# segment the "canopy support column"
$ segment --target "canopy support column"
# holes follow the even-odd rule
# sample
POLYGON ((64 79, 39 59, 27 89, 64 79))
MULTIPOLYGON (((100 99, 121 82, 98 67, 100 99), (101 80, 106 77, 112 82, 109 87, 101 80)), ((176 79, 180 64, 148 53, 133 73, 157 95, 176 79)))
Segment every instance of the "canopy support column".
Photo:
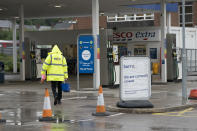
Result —
POLYGON ((20 27, 19 25, 20 31, 20 36, 19 34, 20 42, 20 70, 21 80, 23 80, 24 82, 25 78, 25 57, 24 42, 24 8, 22 4, 20 7, 19 13, 20 15, 20 27))
POLYGON ((167 67, 166 54, 167 56, 166 52, 167 54, 166 47, 166 4, 165 0, 161 0, 161 23, 160 21, 161 25, 161 78, 162 82, 166 83, 167 81, 167 67))
POLYGON ((92 32, 94 39, 94 44, 95 42, 94 49, 94 67, 93 82, 93 88, 95 89, 99 89, 100 83, 100 53, 99 38, 99 0, 92 0, 92 32))
POLYGON ((17 47, 16 34, 16 20, 15 17, 12 21, 12 25, 13 37, 13 73, 17 73, 17 47))

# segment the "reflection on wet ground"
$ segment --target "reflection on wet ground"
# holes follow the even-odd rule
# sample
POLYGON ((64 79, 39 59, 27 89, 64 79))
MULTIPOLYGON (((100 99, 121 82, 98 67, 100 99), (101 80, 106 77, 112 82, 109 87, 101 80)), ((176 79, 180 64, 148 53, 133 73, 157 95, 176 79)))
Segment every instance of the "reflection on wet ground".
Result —
MULTIPOLYGON (((52 122, 39 122, 39 117, 41 117, 43 108, 44 96, 44 88, 36 89, 35 90, 32 84, 33 89, 21 89, 20 88, 9 90, 0 90, 0 112, 3 119, 6 119, 6 123, 0 123, 0 131, 64 131, 177 131, 191 131, 196 129, 195 125, 190 128, 184 125, 185 121, 192 122, 196 119, 194 118, 188 121, 188 118, 168 118, 167 116, 163 116, 163 118, 149 114, 143 115, 110 113, 113 114, 109 117, 95 117, 90 114, 96 110, 97 98, 97 92, 93 91, 63 93, 62 105, 53 106, 53 97, 51 96, 50 98, 52 106, 53 116, 56 120, 52 122), (174 122, 173 126, 169 124, 174 122), (179 125, 183 124, 183 126, 179 125)), ((178 96, 181 94, 174 92, 161 91, 157 92, 153 92, 153 98, 155 102, 160 102, 159 99, 165 99, 171 96, 178 96)), ((105 103, 111 103, 113 100, 115 104, 119 99, 117 96, 109 93, 104 94, 105 98, 105 103)))
MULTIPOLYGON (((115 129, 118 130, 121 128, 121 124, 115 124, 105 121, 105 118, 101 118, 97 119, 90 114, 96 110, 96 97, 94 96, 78 97, 69 98, 65 97, 62 104, 57 107, 52 106, 53 110, 53 116, 57 120, 49 123, 45 122, 38 122, 38 118, 42 116, 43 100, 43 96, 36 92, 26 91, 7 91, 3 92, 1 91, 0 99, 0 103, 1 107, 5 107, 0 109, 0 113, 2 114, 2 118, 6 118, 6 123, 0 123, 0 130, 6 131, 17 130, 23 131, 27 130, 36 131, 42 130, 46 131, 50 131, 54 130, 59 131, 71 130, 76 131, 92 131, 100 129, 113 130, 115 129)), ((53 98, 50 99, 53 101, 53 98)))

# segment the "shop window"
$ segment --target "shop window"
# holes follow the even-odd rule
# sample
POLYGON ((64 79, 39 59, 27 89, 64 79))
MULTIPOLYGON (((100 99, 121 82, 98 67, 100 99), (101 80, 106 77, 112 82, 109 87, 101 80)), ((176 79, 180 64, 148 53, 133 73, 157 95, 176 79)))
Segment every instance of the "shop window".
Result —
POLYGON ((136 46, 134 49, 134 55, 137 56, 146 56, 146 47, 144 46, 136 46))
POLYGON ((150 58, 153 59, 157 59, 157 48, 150 48, 150 58))

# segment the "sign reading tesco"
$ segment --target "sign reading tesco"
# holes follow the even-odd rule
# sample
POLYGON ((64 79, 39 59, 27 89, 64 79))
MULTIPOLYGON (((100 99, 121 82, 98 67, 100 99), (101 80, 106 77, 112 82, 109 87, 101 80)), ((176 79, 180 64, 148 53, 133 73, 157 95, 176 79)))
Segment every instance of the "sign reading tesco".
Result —
POLYGON ((113 34, 113 38, 132 38, 133 37, 133 33, 131 32, 114 32, 113 34))
POLYGON ((132 31, 124 32, 114 32, 113 35, 113 41, 116 42, 121 42, 136 41, 161 41, 161 39, 160 30, 156 30, 152 31, 134 31, 130 32, 132 31))

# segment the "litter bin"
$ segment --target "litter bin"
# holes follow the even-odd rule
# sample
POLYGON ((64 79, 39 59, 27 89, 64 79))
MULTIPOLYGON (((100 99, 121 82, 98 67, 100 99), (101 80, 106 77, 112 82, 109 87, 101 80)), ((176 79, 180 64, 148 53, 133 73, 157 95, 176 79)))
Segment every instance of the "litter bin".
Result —
POLYGON ((2 62, 0 62, 0 83, 4 83, 4 63, 2 62))

